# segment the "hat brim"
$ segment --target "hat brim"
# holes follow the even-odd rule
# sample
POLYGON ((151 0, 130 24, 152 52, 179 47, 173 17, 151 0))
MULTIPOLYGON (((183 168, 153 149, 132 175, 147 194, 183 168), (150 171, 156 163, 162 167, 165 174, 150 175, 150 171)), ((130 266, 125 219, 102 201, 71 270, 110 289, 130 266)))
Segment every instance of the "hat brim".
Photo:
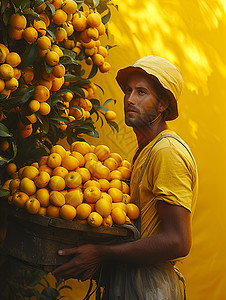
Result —
POLYGON ((166 121, 173 120, 177 118, 178 116, 178 109, 177 102, 172 92, 168 89, 164 87, 157 77, 152 74, 148 74, 146 71, 139 67, 130 66, 119 70, 116 77, 116 80, 118 83, 123 92, 125 93, 125 90, 128 76, 132 73, 134 72, 138 72, 142 73, 151 78, 157 81, 166 91, 169 96, 170 103, 169 105, 171 108, 171 114, 167 116, 166 121))

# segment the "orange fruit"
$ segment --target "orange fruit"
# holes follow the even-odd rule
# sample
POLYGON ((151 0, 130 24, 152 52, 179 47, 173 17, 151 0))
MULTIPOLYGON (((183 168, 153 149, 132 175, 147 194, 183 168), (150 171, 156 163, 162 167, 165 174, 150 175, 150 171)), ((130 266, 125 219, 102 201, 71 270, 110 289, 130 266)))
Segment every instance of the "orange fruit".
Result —
POLYGON ((120 168, 119 166, 117 170, 121 172, 122 176, 122 179, 128 180, 129 179, 131 174, 130 169, 129 169, 126 167, 121 166, 120 168))
POLYGON ((42 18, 46 25, 47 28, 50 24, 50 21, 48 16, 43 10, 42 13, 39 14, 40 18, 42 18))
POLYGON ((87 21, 86 17, 82 14, 79 15, 77 12, 73 15, 73 17, 71 21, 73 26, 75 30, 80 32, 86 29, 87 25, 87 21))
POLYGON ((35 113, 32 114, 25 117, 33 124, 36 123, 38 119, 35 113))
POLYGON ((62 178, 66 178, 64 177, 68 174, 68 170, 65 168, 61 166, 57 166, 59 167, 54 168, 52 172, 52 176, 56 175, 57 176, 61 176, 62 178))
POLYGON ((129 168, 127 169, 131 169, 131 164, 128 160, 124 159, 125 160, 122 160, 121 166, 124 167, 129 168))
POLYGON ((39 100, 37 101, 42 102, 47 101, 50 95, 50 93, 47 87, 42 85, 37 85, 39 86, 36 86, 33 96, 35 100, 39 100))
POLYGON ((52 71, 52 73, 55 77, 60 78, 64 76, 65 74, 65 69, 64 65, 60 64, 56 64, 58 65, 55 65, 52 71))
POLYGON ((0 80, 0 92, 2 92, 5 88, 5 81, 1 79, 0 80))
POLYGON ((100 183, 98 181, 94 180, 89 180, 85 182, 83 188, 84 186, 84 189, 91 186, 96 186, 99 190, 101 188, 100 183))
POLYGON ((61 206, 65 204, 65 198, 63 194, 58 191, 51 191, 50 193, 49 200, 52 205, 61 207, 61 206))
POLYGON ((75 1, 71 0, 65 0, 62 5, 62 9, 68 14, 72 14, 76 13, 77 9, 77 3, 75 1))
MULTIPOLYGON (((89 166, 89 169, 94 179, 99 179, 103 178, 109 180, 110 180, 110 170, 99 161, 97 162, 95 162, 89 166)), ((88 160, 87 164, 89 162, 88 160)), ((92 162, 91 160, 90 162, 92 162)))
POLYGON ((91 212, 90 215, 89 215, 87 220, 88 224, 94 227, 98 227, 102 224, 103 220, 103 218, 99 213, 95 212, 91 212))
POLYGON ((115 223, 119 225, 123 225, 125 223, 126 219, 126 214, 120 207, 116 207, 112 209, 111 214, 112 218, 115 223))
POLYGON ((76 216, 76 209, 72 206, 68 204, 64 204, 61 208, 60 206, 60 217, 66 220, 73 220, 76 216))
POLYGON ((63 55, 63 52, 58 45, 54 44, 51 46, 51 50, 55 51, 59 56, 60 57, 64 56, 63 55))
POLYGON ((97 162, 98 161, 98 157, 96 156, 97 155, 92 152, 90 152, 84 155, 84 157, 86 162, 89 160, 93 160, 97 162))
POLYGON ((26 177, 32 180, 39 174, 39 170, 36 167, 32 166, 28 166, 25 168, 24 169, 22 173, 22 178, 26 177))
POLYGON ((39 168, 39 172, 43 171, 47 172, 51 177, 52 173, 52 170, 54 169, 50 168, 47 164, 45 165, 41 165, 39 168))
POLYGON ((110 156, 110 150, 108 146, 104 145, 97 145, 94 150, 94 154, 96 154, 96 155, 100 161, 104 161, 106 159, 110 156))
POLYGON ((44 207, 40 206, 40 208, 38 212, 38 214, 42 215, 46 215, 46 207, 44 207))
POLYGON ((18 207, 22 208, 26 205, 25 204, 29 198, 29 197, 26 193, 19 191, 17 192, 15 192, 12 197, 12 200, 13 204, 17 206, 18 207))
POLYGON ((52 18, 53 23, 55 23, 57 25, 61 25, 67 21, 67 14, 64 10, 60 9, 57 9, 55 12, 55 13, 52 18))
POLYGON ((62 78, 55 78, 52 80, 52 84, 51 91, 58 91, 62 86, 64 82, 64 77, 60 77, 62 78))
POLYGON ((100 189, 102 192, 106 192, 110 187, 110 183, 107 179, 103 178, 99 179, 98 178, 98 182, 100 183, 100 189))
POLYGON ((19 188, 20 190, 21 191, 29 195, 31 195, 35 194, 36 190, 36 187, 34 181, 26 177, 25 177, 21 179, 19 188))
POLYGON ((106 48, 107 47, 101 46, 98 47, 98 52, 96 53, 101 54, 105 59, 107 56, 108 52, 106 48))
POLYGON ((26 28, 27 22, 27 21, 24 15, 20 15, 19 13, 14 13, 16 14, 11 15, 9 22, 10 25, 14 28, 18 30, 21 30, 26 28))
POLYGON ((11 192, 15 189, 18 189, 20 185, 20 181, 22 181, 18 178, 14 178, 16 179, 11 180, 9 184, 9 188, 11 192))
POLYGON ((37 39, 37 44, 38 48, 40 48, 42 50, 46 50, 50 48, 51 48, 51 43, 50 39, 46 36, 41 36, 41 37, 37 39))
POLYGON ((110 157, 113 157, 115 160, 116 158, 116 160, 118 164, 118 166, 121 166, 122 160, 122 158, 120 154, 116 153, 110 153, 110 157))
POLYGON ((80 167, 84 166, 86 161, 85 160, 84 156, 80 153, 76 151, 72 151, 71 154, 73 156, 79 161, 79 167, 80 167))
POLYGON ((112 187, 116 188, 120 190, 122 190, 122 181, 118 179, 115 179, 111 180, 109 184, 111 186, 108 188, 112 188, 112 187))
POLYGON ((51 109, 50 105, 46 102, 41 102, 40 104, 39 113, 42 115, 48 115, 50 113, 51 109))
POLYGON ((55 206, 50 204, 46 209, 46 215, 49 216, 57 218, 61 217, 60 216, 60 207, 55 206))
POLYGON ((127 216, 132 220, 134 220, 138 218, 140 214, 140 210, 139 210, 138 206, 132 203, 128 203, 127 206, 127 216))
POLYGON ((100 36, 105 34, 105 27, 103 23, 101 21, 101 24, 97 27, 96 27, 99 33, 99 37, 100 36))
POLYGON ((20 30, 17 29, 11 26, 10 26, 8 30, 9 37, 14 40, 18 41, 22 39, 23 37, 23 33, 24 29, 20 30))
POLYGON ((46 155, 47 156, 42 156, 39 160, 38 164, 39 166, 46 165, 47 164, 48 156, 46 155))
POLYGON ((122 202, 123 198, 123 194, 122 191, 116 188, 109 188, 108 193, 112 198, 112 201, 115 202, 122 202))
POLYGON ((59 55, 57 54, 58 53, 52 50, 51 50, 46 54, 45 58, 46 62, 49 66, 56 66, 59 62, 59 55))
MULTIPOLYGON (((54 32, 55 36, 56 42, 60 42, 64 41, 67 37, 67 32, 64 28, 60 27, 57 27, 54 32)), ((58 49, 58 52, 56 51, 58 54, 59 50, 58 49)))
POLYGON ((97 29, 95 28, 89 27, 87 30, 87 34, 89 38, 93 39, 95 42, 99 37, 99 33, 97 29))
POLYGON ((67 34, 68 37, 72 35, 74 31, 74 28, 72 24, 68 22, 66 22, 63 24, 63 28, 66 30, 67 34))
POLYGON ((86 168, 78 168, 77 167, 76 172, 80 174, 82 178, 82 183, 84 183, 91 179, 91 175, 88 169, 86 168))
MULTIPOLYGON (((103 64, 99 65, 99 69, 101 73, 103 73, 108 72, 111 68, 111 67, 110 63, 109 63, 105 61, 104 60, 103 64)), ((108 120, 114 120, 116 117, 116 113, 115 115, 113 111, 112 110, 111 114, 107 114, 107 117, 105 113, 105 115, 108 120), (110 118, 112 119, 109 119, 110 118)))
POLYGON ((115 207, 120 207, 126 214, 127 212, 127 205, 125 203, 121 202, 113 202, 112 205, 112 209, 117 208, 115 207))
POLYGON ((14 74, 14 70, 12 66, 8 64, 1 64, 0 67, 0 78, 3 80, 8 80, 12 78, 13 78, 14 74))
POLYGON ((37 40, 38 36, 38 32, 35 28, 31 27, 27 27, 23 32, 22 34, 23 38, 27 41, 28 44, 32 44, 37 40))
POLYGON ((116 179, 122 180, 120 179, 122 179, 122 175, 120 171, 118 170, 114 170, 110 172, 110 176, 111 180, 116 179))
POLYGON ((55 153, 51 153, 48 157, 47 161, 47 165, 52 168, 55 168, 61 165, 62 159, 60 155, 61 154, 55 153))
POLYGON ((88 160, 85 164, 85 168, 87 168, 90 172, 92 168, 91 166, 96 163, 94 160, 88 160))
POLYGON ((116 118, 116 113, 114 111, 108 110, 105 114, 106 119, 109 120, 115 120, 116 118))
POLYGON ((9 163, 7 166, 7 173, 11 175, 17 171, 17 167, 15 163, 9 163))
POLYGON ((83 202, 83 194, 81 189, 80 188, 76 188, 74 189, 73 189, 67 192, 66 196, 65 194, 65 199, 66 203, 72 205, 73 207, 77 207, 79 205, 83 202))
POLYGON ((11 91, 14 91, 18 88, 19 84, 18 80, 17 79, 13 77, 14 78, 8 79, 10 80, 5 81, 5 88, 11 91))
POLYGON ((123 203, 127 204, 131 202, 131 196, 125 193, 123 193, 123 201, 122 199, 123 203))
POLYGON ((19 54, 15 52, 10 52, 6 57, 6 58, 5 62, 10 65, 14 68, 18 66, 21 62, 21 58, 19 54))
POLYGON ((109 201, 111 204, 112 202, 112 197, 106 192, 102 192, 101 194, 101 198, 99 199, 105 199, 109 201))
POLYGON ((41 188, 37 190, 36 193, 36 197, 39 201, 41 206, 44 207, 48 207, 49 203, 50 203, 49 200, 49 192, 47 188, 41 188))
POLYGON ((3 141, 1 144, 1 149, 2 151, 6 151, 9 147, 9 145, 8 141, 3 141))
POLYGON ((43 171, 41 171, 34 179, 34 181, 35 185, 39 188, 43 188, 47 186, 49 182, 50 178, 50 176, 47 172, 43 171))
POLYGON ((39 84, 45 86, 50 90, 51 90, 52 86, 52 81, 50 80, 40 79, 39 82, 39 84))
POLYGON ((100 199, 101 195, 101 192, 99 188, 95 186, 91 186, 86 188, 85 187, 84 194, 84 198, 87 202, 91 203, 95 203, 96 201, 100 199))
MULTIPOLYGON (((10 190, 9 185, 12 180, 13 180, 12 178, 8 179, 4 183, 2 187, 2 189, 10 190)), ((15 179, 15 178, 14 179, 15 179)))
POLYGON ((26 67, 22 69, 22 75, 20 79, 20 82, 27 84, 31 83, 34 78, 34 72, 32 67, 26 67))
POLYGON ((98 66, 99 66, 103 65, 104 61, 104 57, 100 54, 96 53, 98 54, 94 54, 92 57, 93 63, 98 66))
POLYGON ((81 153, 83 155, 88 154, 86 153, 92 152, 90 145, 86 142, 73 142, 70 147, 70 150, 71 152, 74 151, 81 153))
POLYGON ((14 76, 18 81, 21 76, 21 70, 17 68, 14 68, 14 76))
POLYGON ((88 218, 88 217, 90 214, 92 210, 90 205, 86 203, 83 203, 79 204, 76 208, 77 214, 77 218, 80 219, 84 219, 88 218))
POLYGON ((46 25, 44 21, 40 20, 34 20, 34 28, 43 36, 45 36, 46 32, 46 25))
POLYGON ((61 176, 53 175, 55 176, 51 176, 49 183, 49 188, 55 191, 59 191, 64 190, 66 184, 65 183, 64 177, 63 179, 61 176))
POLYGON ((103 218, 103 220, 102 225, 107 227, 111 227, 113 224, 113 220, 111 216, 112 215, 108 215, 108 216, 103 218))
POLYGON ((56 153, 61 154, 59 155, 63 158, 66 157, 66 152, 65 148, 61 145, 57 145, 59 144, 52 146, 50 150, 50 153, 56 153))
POLYGON ((95 208, 96 212, 97 212, 103 217, 107 217, 111 212, 112 204, 107 200, 103 198, 102 198, 98 200, 97 201, 95 204, 95 208))
POLYGON ((49 1, 55 8, 55 10, 57 10, 61 8, 63 4, 63 0, 52 0, 54 1, 49 1))
POLYGON ((99 14, 95 13, 92 13, 88 15, 87 18, 87 24, 92 27, 96 27, 100 26, 101 22, 101 18, 99 14))
POLYGON ((108 157, 108 158, 104 160, 104 164, 107 168, 108 167, 109 170, 112 171, 116 169, 117 169, 118 165, 117 161, 112 157, 108 157))
POLYGON ((71 155, 67 155, 69 156, 65 156, 62 160, 62 163, 61 163, 63 167, 70 171, 77 169, 79 167, 79 163, 78 159, 71 155))
POLYGON ((82 178, 80 174, 74 171, 70 172, 65 176, 65 182, 68 188, 76 188, 82 185, 82 178))
POLYGON ((31 214, 37 214, 40 208, 40 202, 35 198, 29 198, 25 204, 25 209, 31 214))

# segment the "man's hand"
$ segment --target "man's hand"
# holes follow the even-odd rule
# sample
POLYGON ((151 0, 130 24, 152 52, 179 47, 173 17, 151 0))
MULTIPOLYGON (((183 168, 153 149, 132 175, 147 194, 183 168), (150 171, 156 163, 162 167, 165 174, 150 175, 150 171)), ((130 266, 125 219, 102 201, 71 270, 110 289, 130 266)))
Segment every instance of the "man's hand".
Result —
POLYGON ((91 279, 98 269, 100 265, 101 261, 101 257, 98 250, 98 245, 87 244, 73 248, 60 250, 58 252, 59 255, 74 255, 74 257, 68 262, 55 269, 53 272, 54 276, 66 279, 73 278, 77 278, 82 280, 86 280, 91 279))

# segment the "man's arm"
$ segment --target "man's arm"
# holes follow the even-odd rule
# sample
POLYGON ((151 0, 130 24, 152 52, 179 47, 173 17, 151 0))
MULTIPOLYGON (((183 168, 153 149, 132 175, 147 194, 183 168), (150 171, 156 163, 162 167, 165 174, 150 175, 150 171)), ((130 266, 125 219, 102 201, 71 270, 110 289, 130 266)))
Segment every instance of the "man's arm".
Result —
POLYGON ((191 237, 190 212, 183 207, 169 204, 163 201, 159 201, 157 207, 160 220, 160 231, 154 235, 132 242, 116 245, 85 245, 75 248, 62 250, 64 251, 60 255, 75 255, 73 259, 67 263, 61 266, 54 271, 54 275, 66 278, 81 276, 81 279, 89 279, 95 272, 98 268, 101 262, 108 261, 110 260, 125 263, 148 264, 157 263, 182 257, 187 255, 191 246, 191 237))

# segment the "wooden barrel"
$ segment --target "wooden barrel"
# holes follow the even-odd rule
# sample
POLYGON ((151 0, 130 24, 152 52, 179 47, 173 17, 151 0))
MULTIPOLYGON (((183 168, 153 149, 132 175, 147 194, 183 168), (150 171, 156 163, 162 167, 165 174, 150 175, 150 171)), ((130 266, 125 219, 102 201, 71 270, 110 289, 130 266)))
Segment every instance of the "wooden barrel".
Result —
POLYGON ((120 239, 126 239, 130 233, 127 228, 101 226, 96 228, 86 224, 77 223, 73 221, 69 221, 57 218, 39 215, 32 215, 28 213, 23 209, 17 209, 10 206, 8 218, 8 227, 5 240, 3 246, 3 253, 8 256, 15 258, 33 267, 49 272, 70 259, 68 256, 60 256, 56 253, 59 249, 70 248, 83 244, 91 243, 100 244, 110 244, 120 242, 120 239))

